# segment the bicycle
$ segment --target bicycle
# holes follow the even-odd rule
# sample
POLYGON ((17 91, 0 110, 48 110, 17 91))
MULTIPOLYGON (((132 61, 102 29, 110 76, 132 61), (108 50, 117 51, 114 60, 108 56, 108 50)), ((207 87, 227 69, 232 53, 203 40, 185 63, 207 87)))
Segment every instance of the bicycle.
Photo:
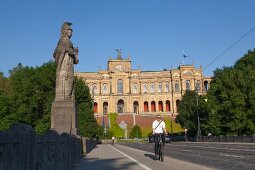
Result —
POLYGON ((155 142, 158 142, 154 145, 157 145, 157 149, 156 154, 158 154, 158 161, 159 159, 162 163, 164 160, 164 141, 162 139, 164 138, 164 134, 160 133, 161 134, 156 134, 155 137, 155 142))

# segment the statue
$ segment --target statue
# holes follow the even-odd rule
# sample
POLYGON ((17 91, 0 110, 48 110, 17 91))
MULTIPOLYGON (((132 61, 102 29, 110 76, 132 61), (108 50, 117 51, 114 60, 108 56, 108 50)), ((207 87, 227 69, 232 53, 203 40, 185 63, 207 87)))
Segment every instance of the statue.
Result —
POLYGON ((70 27, 72 24, 68 22, 64 22, 61 28, 61 37, 54 52, 53 57, 55 58, 56 66, 56 84, 55 99, 52 104, 51 113, 51 128, 61 134, 63 132, 72 134, 76 135, 78 134, 77 119, 77 115, 75 102, 74 91, 74 64, 78 64, 78 48, 74 48, 72 43, 70 39, 72 35, 72 28, 70 27))
POLYGON ((56 73, 56 88, 55 101, 68 100, 74 100, 74 64, 78 64, 78 48, 74 48, 72 43, 70 40, 73 31, 71 27, 72 23, 66 22, 64 22, 61 28, 61 37, 55 50, 53 56, 55 60, 57 66, 56 73))
POLYGON ((122 59, 121 53, 121 49, 115 49, 117 52, 117 59, 122 59))

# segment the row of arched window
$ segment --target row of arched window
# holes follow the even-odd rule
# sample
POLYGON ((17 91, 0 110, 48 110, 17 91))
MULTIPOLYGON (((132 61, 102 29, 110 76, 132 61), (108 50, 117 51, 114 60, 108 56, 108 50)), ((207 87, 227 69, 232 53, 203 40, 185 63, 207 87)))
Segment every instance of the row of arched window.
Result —
MULTIPOLYGON (((169 82, 165 82, 164 85, 164 89, 162 83, 162 82, 157 83, 157 87, 155 90, 155 84, 154 82, 148 83, 144 82, 143 84, 142 93, 153 93, 157 92, 160 93, 164 92, 166 93, 170 92, 170 86, 169 82)), ((118 81, 117 79, 117 93, 119 94, 123 94, 123 80, 119 79, 118 81)), ((133 83, 132 86, 132 93, 139 93, 138 83, 133 83)), ((102 87, 102 93, 105 94, 109 94, 109 91, 108 86, 105 82, 102 87)), ((174 91, 176 92, 180 92, 180 88, 179 81, 176 80, 174 83, 174 91)), ((97 86, 97 84, 93 84, 92 89, 92 95, 99 94, 99 92, 97 86)), ((195 90, 200 91, 201 89, 201 83, 198 79, 195 84, 195 90)), ((190 80, 186 80, 186 85, 185 90, 192 90, 190 80)), ((208 81, 205 81, 204 84, 204 90, 207 91, 209 86, 208 81)))
MULTIPOLYGON (((150 101, 152 102, 145 101, 143 104, 143 108, 142 112, 169 112, 174 110, 171 110, 171 104, 169 100, 164 101, 166 102, 160 101, 159 100, 156 108, 156 102, 154 101, 150 101)), ((119 113, 124 113, 126 112, 124 108, 125 108, 125 102, 121 99, 117 101, 116 108, 116 112, 119 113)), ((139 114, 140 110, 139 112, 139 105, 138 101, 134 101, 133 104, 133 110, 132 112, 139 114)), ((108 112, 108 102, 104 102, 103 105, 103 114, 107 114, 108 112)), ((94 102, 94 113, 98 113, 98 103, 96 102, 94 102)), ((177 101, 176 99, 176 106, 178 106, 180 102, 179 98, 177 101)), ((179 111, 177 110, 176 110, 177 112, 179 111)))

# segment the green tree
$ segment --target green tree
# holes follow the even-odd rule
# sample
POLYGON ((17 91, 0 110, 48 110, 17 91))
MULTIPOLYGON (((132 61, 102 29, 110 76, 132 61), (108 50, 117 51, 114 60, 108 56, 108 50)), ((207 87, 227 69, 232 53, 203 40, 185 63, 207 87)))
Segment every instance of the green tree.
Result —
POLYGON ((234 135, 251 134, 255 134, 255 110, 255 60, 255 50, 250 51, 237 61, 233 67, 224 67, 223 69, 219 69, 215 70, 214 74, 214 78, 211 84, 210 89, 208 93, 208 97, 210 98, 214 113, 219 120, 221 124, 219 126, 221 134, 234 135))
POLYGON ((8 93, 3 95, 3 92, 0 101, 5 101, 7 107, 4 108, 7 114, 3 117, 3 121, 1 121, 0 126, 1 130, 6 129, 13 123, 16 122, 20 122, 24 123, 29 124, 34 127, 37 132, 41 133, 46 131, 50 126, 50 113, 51 103, 54 99, 55 75, 55 64, 51 61, 44 64, 40 67, 33 68, 31 67, 25 67, 20 64, 17 65, 14 69, 10 71, 10 75, 8 79, 8 88, 5 88, 8 93))
POLYGON ((178 107, 179 113, 177 116, 175 121, 180 124, 182 128, 187 128, 190 136, 196 136, 198 128, 198 114, 200 119, 201 134, 204 135, 208 133, 209 131, 212 132, 217 132, 214 127, 217 122, 213 121, 214 122, 210 122, 209 119, 211 116, 213 119, 213 115, 209 108, 209 107, 208 103, 204 100, 208 97, 199 95, 194 91, 186 91, 178 107))
POLYGON ((93 107, 93 100, 90 94, 89 88, 88 87, 82 79, 79 79, 75 78, 75 98, 77 106, 78 116, 78 125, 80 132, 81 136, 92 137, 96 137, 100 135, 102 133, 96 120, 94 116, 93 107))
POLYGON ((142 133, 140 127, 137 125, 135 125, 132 129, 130 133, 130 137, 133 138, 140 138, 138 139, 142 138, 142 133))
POLYGON ((196 93, 193 91, 186 91, 178 107, 179 113, 177 116, 175 121, 180 124, 183 128, 187 128, 190 135, 195 136, 197 131, 197 126, 196 103, 196 93))

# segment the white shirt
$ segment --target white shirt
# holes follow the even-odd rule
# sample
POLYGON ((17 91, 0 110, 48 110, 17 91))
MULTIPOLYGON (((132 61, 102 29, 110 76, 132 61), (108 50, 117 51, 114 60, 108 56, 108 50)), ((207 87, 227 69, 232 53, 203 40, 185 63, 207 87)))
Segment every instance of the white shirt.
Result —
POLYGON ((154 133, 158 133, 156 134, 161 133, 165 132, 163 130, 163 128, 167 127, 165 126, 165 122, 161 120, 160 121, 156 120, 152 123, 152 127, 154 131, 154 133), (159 127, 158 125, 159 123, 159 127))

